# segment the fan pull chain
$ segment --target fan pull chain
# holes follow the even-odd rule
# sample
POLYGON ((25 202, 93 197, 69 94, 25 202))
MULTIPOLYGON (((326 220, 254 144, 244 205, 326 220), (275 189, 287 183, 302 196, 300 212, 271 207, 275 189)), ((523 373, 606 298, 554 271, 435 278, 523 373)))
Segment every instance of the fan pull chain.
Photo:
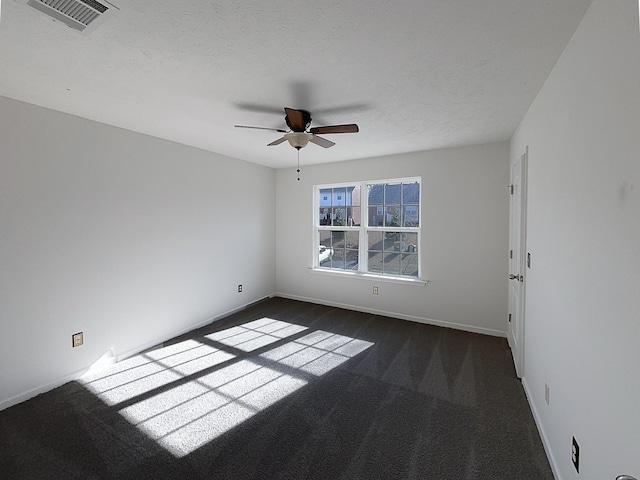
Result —
POLYGON ((300 154, 300 150, 298 147, 297 152, 297 158, 298 162, 297 171, 297 180, 300 181, 300 162, 299 158, 300 154))

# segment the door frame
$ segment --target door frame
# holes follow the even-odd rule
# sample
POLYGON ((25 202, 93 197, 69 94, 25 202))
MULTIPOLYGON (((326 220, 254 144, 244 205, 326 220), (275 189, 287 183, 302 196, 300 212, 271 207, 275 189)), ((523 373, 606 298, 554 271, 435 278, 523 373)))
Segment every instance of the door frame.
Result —
POLYGON ((510 162, 510 182, 513 182, 513 167, 517 162, 521 162, 520 169, 520 188, 514 188, 511 184, 509 231, 509 244, 510 252, 516 250, 519 254, 519 258, 512 258, 509 254, 509 274, 516 274, 520 276, 518 283, 518 305, 512 305, 511 284, 509 282, 509 319, 507 337, 512 353, 517 376, 520 378, 524 377, 525 367, 524 345, 525 335, 526 274, 527 266, 526 236, 527 232, 527 181, 529 149, 527 145, 524 152, 514 162, 510 162), (514 199, 515 195, 519 196, 519 211, 520 219, 519 244, 517 250, 512 247, 512 242, 514 199))

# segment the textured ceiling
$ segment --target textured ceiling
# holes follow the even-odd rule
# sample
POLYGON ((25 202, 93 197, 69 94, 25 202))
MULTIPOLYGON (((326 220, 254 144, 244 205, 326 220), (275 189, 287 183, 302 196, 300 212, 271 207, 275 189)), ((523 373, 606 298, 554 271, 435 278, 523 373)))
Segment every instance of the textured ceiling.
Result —
POLYGON ((52 20, 18 0, 4 0, 0 25, 0 95, 272 167, 290 167, 297 154, 287 143, 271 147, 265 146, 281 135, 275 132, 234 128, 234 124, 285 128, 283 106, 311 110, 314 126, 357 122, 361 128, 358 134, 327 135, 337 146, 327 149, 311 144, 301 151, 301 162, 310 164, 504 140, 508 139, 523 117, 592 0, 431 0, 303 1, 113 0, 120 10, 87 36, 52 20))

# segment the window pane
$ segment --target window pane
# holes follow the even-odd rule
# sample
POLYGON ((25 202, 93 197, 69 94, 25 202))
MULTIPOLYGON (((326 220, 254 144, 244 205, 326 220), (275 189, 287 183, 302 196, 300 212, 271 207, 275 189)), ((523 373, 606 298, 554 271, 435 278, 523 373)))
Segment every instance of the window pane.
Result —
POLYGON ((393 275, 400 275, 400 254, 395 252, 389 253, 385 252, 384 255, 383 273, 393 275))
POLYGON ((350 204, 354 206, 361 206, 360 187, 361 186, 356 186, 354 187, 348 187, 350 199, 351 203, 350 204))
POLYGON ((361 226, 361 220, 360 207, 347 207, 347 226, 361 226))
POLYGON ((371 185, 367 185, 368 193, 368 205, 383 205, 384 201, 384 184, 375 184, 371 185))
POLYGON ((400 232, 384 232, 384 252, 400 252, 400 232))
POLYGON ((402 219, 402 227, 419 227, 419 210, 417 205, 410 205, 408 206, 403 206, 402 219))
POLYGON ((359 247, 359 232, 355 231, 350 231, 346 232, 346 248, 351 249, 358 249, 359 247))
POLYGON ((334 248, 332 257, 331 262, 331 268, 344 269, 345 259, 345 250, 343 249, 338 249, 334 248))
POLYGON ((325 231, 319 231, 319 241, 318 264, 323 267, 327 267, 330 266, 331 255, 332 251, 331 246, 331 232, 325 231))
POLYGON ((346 210, 343 206, 342 208, 334 208, 333 211, 333 225, 336 226, 345 226, 346 224, 346 210))
POLYGON ((346 188, 342 187, 343 188, 334 188, 333 191, 333 205, 336 206, 345 206, 346 204, 346 188))
POLYGON ((336 249, 344 249, 345 247, 345 232, 341 231, 332 231, 331 233, 332 247, 334 250, 334 255, 336 249))
POLYGON ((325 247, 327 246, 320 245, 319 248, 319 265, 324 267, 325 266, 329 266, 331 259, 331 255, 332 251, 330 247, 325 247))
POLYGON ((346 252, 346 262, 345 269, 354 270, 358 270, 358 250, 351 249, 347 249, 346 252))
POLYGON ((376 273, 383 273, 382 266, 382 252, 368 251, 368 264, 367 268, 369 272, 376 273))
POLYGON ((400 249, 402 252, 413 253, 417 253, 417 233, 402 233, 401 238, 401 242, 400 249))
POLYGON ((385 196, 384 201, 385 205, 398 205, 402 202, 400 201, 401 197, 401 184, 385 184, 385 196))
POLYGON ((396 206, 387 206, 385 213, 385 226, 390 227, 399 227, 401 223, 401 212, 400 207, 396 206))
POLYGON ((368 232, 368 250, 383 251, 383 232, 375 232, 368 232))
POLYGON ((407 183, 403 184, 403 195, 402 204, 419 204, 420 184, 416 182, 414 183, 407 183))
POLYGON ((371 205, 368 209, 368 226, 373 227, 379 226, 383 226, 384 222, 384 218, 383 207, 371 207, 371 205))
POLYGON ((319 218, 318 216, 319 225, 331 225, 331 218, 330 211, 328 208, 324 207, 320 207, 319 212, 319 218))
POLYGON ((319 206, 324 206, 328 207, 331 206, 331 189, 320 189, 319 192, 319 206))
POLYGON ((400 274, 403 275, 415 277, 418 277, 418 255, 411 253, 403 253, 401 260, 401 270, 400 274))
POLYGON ((325 246, 329 248, 331 247, 331 233, 332 232, 323 230, 319 232, 319 243, 321 246, 325 246))

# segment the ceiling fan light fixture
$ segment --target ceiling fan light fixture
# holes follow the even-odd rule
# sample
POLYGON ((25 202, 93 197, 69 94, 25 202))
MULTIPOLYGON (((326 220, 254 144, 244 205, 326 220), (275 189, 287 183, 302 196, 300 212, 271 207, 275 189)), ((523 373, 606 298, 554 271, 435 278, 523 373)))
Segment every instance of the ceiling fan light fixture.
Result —
POLYGON ((297 149, 305 148, 309 142, 312 136, 312 134, 304 132, 291 132, 284 135, 284 136, 291 146, 297 149))
POLYGON ((294 148, 299 150, 305 147, 310 142, 325 148, 329 148, 335 145, 335 143, 318 135, 345 133, 356 133, 360 130, 357 124, 332 125, 310 128, 311 120, 311 114, 306 110, 298 110, 285 107, 285 121, 289 130, 285 130, 276 128, 262 127, 243 125, 235 125, 235 127, 268 130, 285 133, 283 136, 268 144, 267 146, 274 146, 279 145, 286 141, 294 148))

